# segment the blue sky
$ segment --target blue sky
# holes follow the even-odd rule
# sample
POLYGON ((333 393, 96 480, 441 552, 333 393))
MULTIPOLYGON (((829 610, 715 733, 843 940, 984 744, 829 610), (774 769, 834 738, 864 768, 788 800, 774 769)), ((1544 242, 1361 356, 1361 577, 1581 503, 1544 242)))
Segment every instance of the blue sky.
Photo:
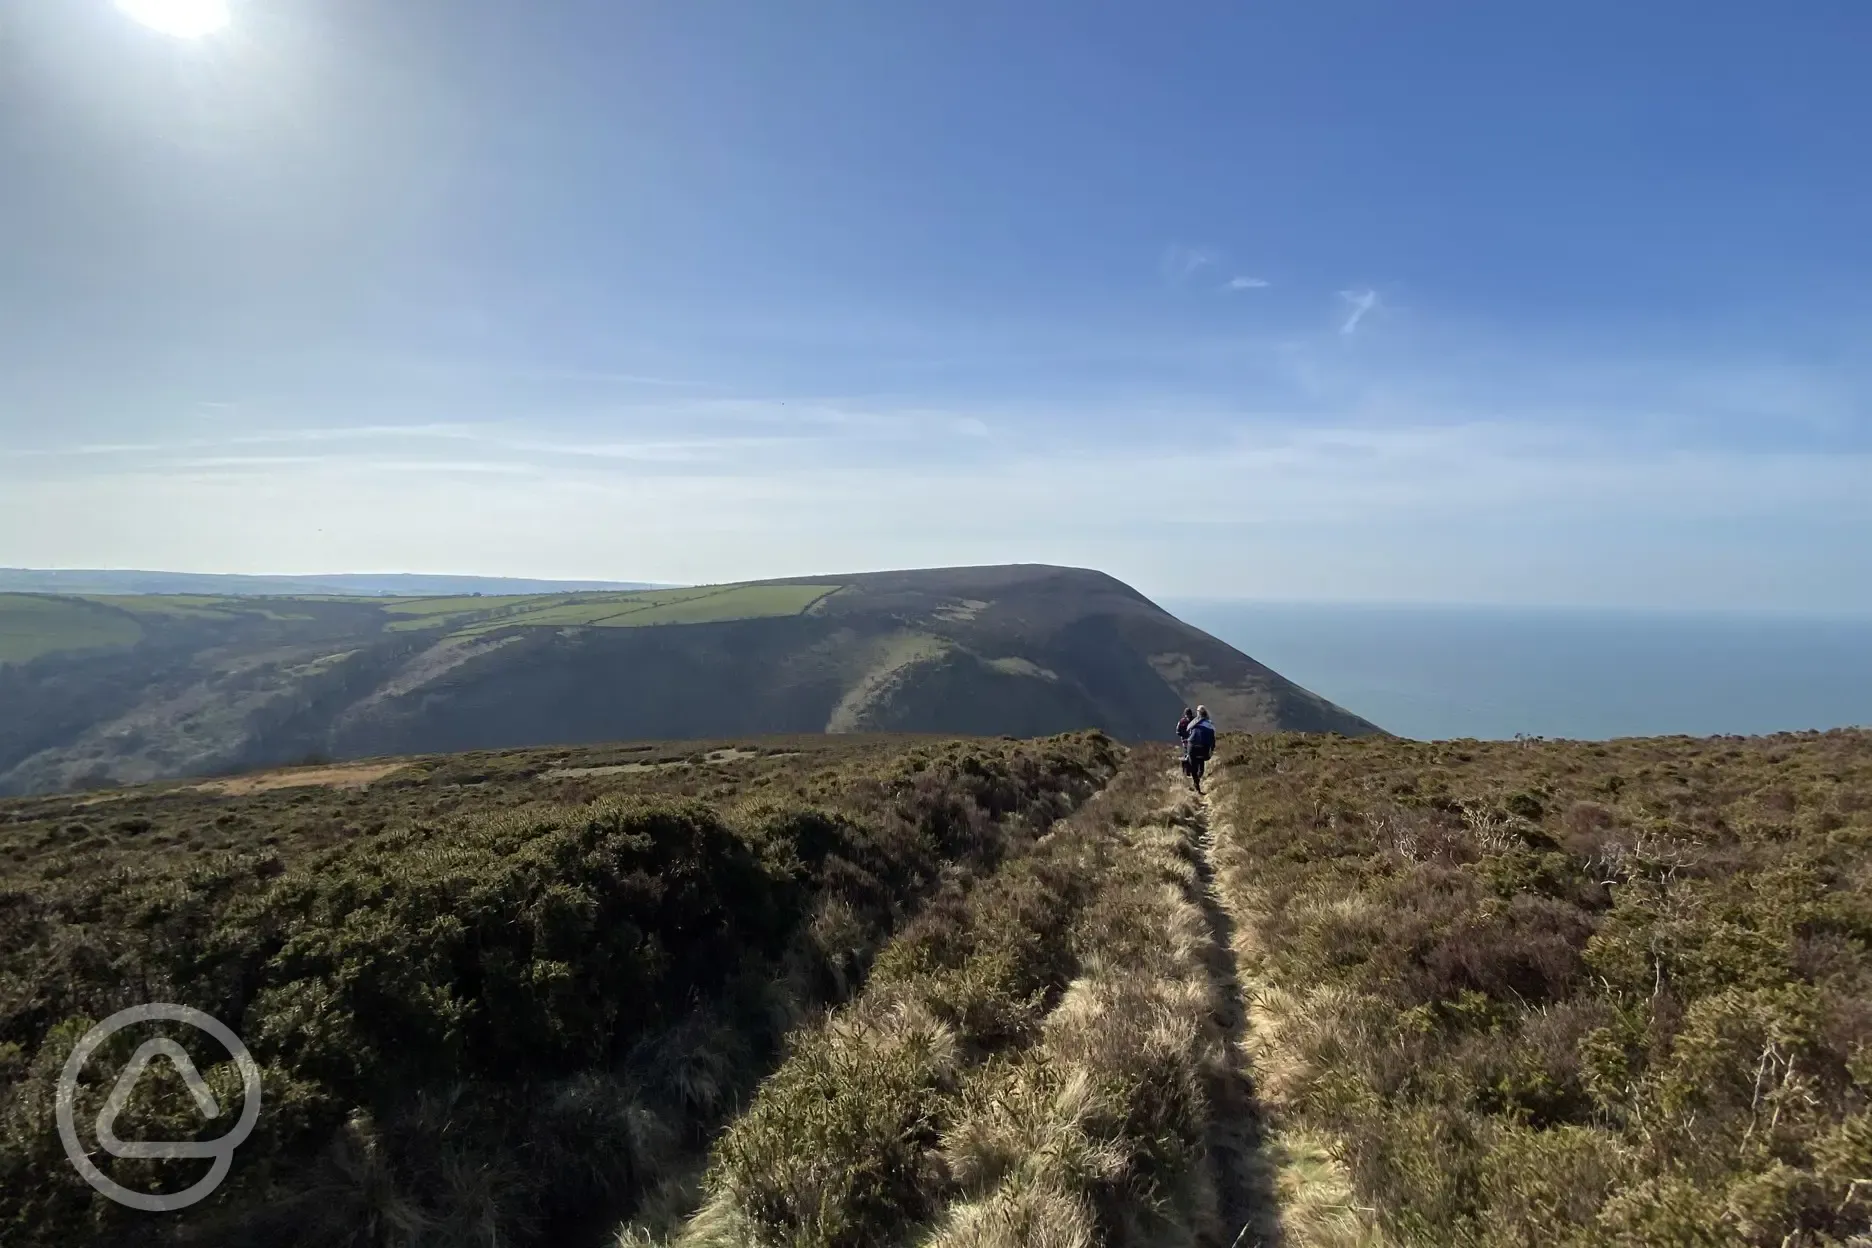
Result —
POLYGON ((0 0, 0 565, 293 572, 398 570, 685 581, 1028 559, 1101 567, 1157 595, 1872 610, 1872 74, 1872 10, 1856 0, 1761 3, 988 3, 234 0, 225 30, 183 41, 138 26, 108 0, 0 0))

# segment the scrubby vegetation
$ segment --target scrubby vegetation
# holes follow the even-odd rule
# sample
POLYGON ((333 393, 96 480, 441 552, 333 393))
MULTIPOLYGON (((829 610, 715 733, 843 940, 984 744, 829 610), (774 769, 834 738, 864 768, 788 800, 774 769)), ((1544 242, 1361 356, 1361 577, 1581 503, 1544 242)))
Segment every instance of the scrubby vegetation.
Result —
POLYGON ((1290 1161, 1287 1187, 1307 1216, 1288 1228, 1295 1243, 1356 1243, 1376 1230, 1395 1242, 1442 1245, 1818 1245, 1868 1242, 1872 1195, 1872 733, 1837 732, 1753 739, 1430 744, 1291 737, 1237 739, 1222 751, 1217 802, 1225 897, 1243 921, 1238 947, 1249 983, 1260 1084, 1290 1161))
MULTIPOLYGON (((416 761, 357 790, 343 768, 304 773, 299 789, 263 780, 0 804, 0 1239, 9 1244, 520 1245, 590 1241, 699 1161, 714 1131, 780 1055, 783 1036, 861 988, 877 948, 933 894, 946 905, 1106 782, 1120 751, 1097 733, 1035 742, 872 739, 519 752, 416 761), (94 1195, 67 1163, 52 1127, 54 1081, 74 1043, 98 1017, 149 1000, 190 1004, 234 1025, 263 1067, 266 1108, 231 1177, 208 1202, 180 1215, 133 1214, 94 1195)), ((218 1138, 226 1124, 203 1123, 178 1081, 144 1078, 117 1133, 124 1138, 218 1138)), ((105 1168, 127 1187, 173 1191, 198 1177, 206 1164, 117 1160, 105 1168)), ((224 1054, 180 1033, 224 1103, 239 1104, 238 1077, 224 1054)), ((79 1095, 78 1121, 94 1119, 111 1083, 98 1076, 79 1095)), ((128 1052, 93 1063, 113 1076, 128 1052)))
MULTIPOLYGON (((1088 734, 1032 742, 818 737, 496 752, 345 764, 0 804, 0 1241, 32 1247, 93 1242, 384 1248, 616 1243, 626 1248, 1091 1248, 1095 1245, 1861 1245, 1872 1221, 1872 733, 1751 739, 1490 743, 1263 736, 1225 740, 1209 805, 1186 793, 1163 757, 1088 734), (221 1191, 181 1216, 133 1214, 94 1196, 67 1164, 52 1126, 54 1078, 93 1019, 153 999, 198 1006, 235 1025, 264 1067, 266 1112, 221 1191)), ((125 1138, 217 1137, 177 1081, 146 1077, 118 1133, 125 1138)), ((108 1168, 127 1186, 175 1191, 208 1164, 118 1160, 108 1168)), ((93 1121, 135 1036, 82 1089, 77 1120, 93 1121)), ((232 1064, 183 1034, 225 1103, 240 1097, 232 1064)))
POLYGON ((1223 1019, 1232 1014, 1213 956, 1220 948, 1208 913, 1191 808, 1166 809, 1167 780, 1159 760, 1137 760, 1103 795, 973 888, 947 888, 882 952, 863 995, 796 1039, 786 1059, 715 1146, 698 1213, 687 1220, 646 1218, 619 1230, 620 1245, 847 1247, 888 1243, 960 1246, 1229 1243, 1245 1200, 1238 1175, 1216 1173, 1209 1150, 1217 1104, 1240 1105, 1223 1019))

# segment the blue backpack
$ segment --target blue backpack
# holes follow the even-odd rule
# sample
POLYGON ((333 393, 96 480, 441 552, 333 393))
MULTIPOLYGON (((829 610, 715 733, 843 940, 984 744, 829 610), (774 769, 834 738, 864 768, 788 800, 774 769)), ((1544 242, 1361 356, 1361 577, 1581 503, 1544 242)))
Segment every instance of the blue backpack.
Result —
POLYGON ((1197 759, 1207 759, 1212 754, 1215 743, 1215 731, 1212 724, 1206 720, 1200 720, 1191 726, 1189 738, 1189 749, 1191 757, 1197 759))

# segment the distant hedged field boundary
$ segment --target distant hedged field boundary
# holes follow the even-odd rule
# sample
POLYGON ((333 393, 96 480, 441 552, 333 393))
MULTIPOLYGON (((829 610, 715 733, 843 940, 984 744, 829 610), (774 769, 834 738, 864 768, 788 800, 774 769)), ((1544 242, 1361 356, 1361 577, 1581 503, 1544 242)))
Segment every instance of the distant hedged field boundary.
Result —
POLYGON ((843 582, 817 583, 750 583, 621 591, 577 591, 507 595, 462 594, 425 596, 342 595, 80 594, 57 592, 0 592, 0 663, 22 662, 47 655, 123 649, 142 641, 148 627, 166 620, 231 620, 247 615, 280 620, 297 618, 294 604, 338 604, 381 615, 386 633, 441 630, 448 636, 472 637, 510 627, 633 627, 724 622, 801 614, 843 587, 843 582))

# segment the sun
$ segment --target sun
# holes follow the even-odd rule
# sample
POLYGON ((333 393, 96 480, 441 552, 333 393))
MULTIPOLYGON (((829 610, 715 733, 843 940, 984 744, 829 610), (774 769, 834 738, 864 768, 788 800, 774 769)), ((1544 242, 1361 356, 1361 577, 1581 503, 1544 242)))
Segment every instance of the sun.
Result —
POLYGON ((208 35, 226 26, 230 18, 227 0, 116 0, 117 7, 129 17, 152 29, 177 38, 192 39, 208 35))

